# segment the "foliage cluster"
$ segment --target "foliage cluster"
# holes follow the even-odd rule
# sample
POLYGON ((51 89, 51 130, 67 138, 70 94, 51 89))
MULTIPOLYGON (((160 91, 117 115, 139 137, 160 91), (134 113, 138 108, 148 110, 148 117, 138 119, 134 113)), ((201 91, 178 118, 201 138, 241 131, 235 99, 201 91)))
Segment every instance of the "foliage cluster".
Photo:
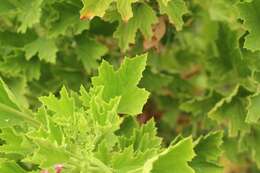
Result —
POLYGON ((154 172, 201 173, 217 173, 233 171, 254 173, 260 171, 260 128, 259 124, 260 112, 260 0, 73 0, 0 0, 0 101, 0 172, 7 173, 39 172, 44 171, 55 172, 55 165, 62 165, 62 173, 92 172, 109 173, 115 172, 142 173, 154 172))

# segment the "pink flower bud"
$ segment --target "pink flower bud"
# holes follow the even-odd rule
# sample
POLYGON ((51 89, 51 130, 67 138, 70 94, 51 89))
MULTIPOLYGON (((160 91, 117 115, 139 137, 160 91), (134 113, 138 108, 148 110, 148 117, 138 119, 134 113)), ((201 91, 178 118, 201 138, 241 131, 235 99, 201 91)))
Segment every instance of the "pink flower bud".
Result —
POLYGON ((57 164, 56 166, 55 164, 55 169, 56 173, 61 173, 62 169, 63 169, 63 165, 61 164, 57 164))

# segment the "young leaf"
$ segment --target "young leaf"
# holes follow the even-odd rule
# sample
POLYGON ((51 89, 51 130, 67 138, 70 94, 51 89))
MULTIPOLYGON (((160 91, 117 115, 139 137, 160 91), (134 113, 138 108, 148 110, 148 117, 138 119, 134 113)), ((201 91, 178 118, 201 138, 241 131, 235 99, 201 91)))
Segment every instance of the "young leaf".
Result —
POLYGON ((28 155, 23 161, 34 163, 40 165, 40 167, 45 168, 51 167, 58 163, 63 163, 69 160, 70 156, 65 149, 65 147, 58 146, 54 144, 49 141, 38 139, 33 141, 37 144, 38 148, 33 154, 32 156, 28 155))
MULTIPOLYGON (((94 121, 98 125, 102 126, 103 128, 108 127, 109 129, 109 131, 114 131, 118 129, 121 122, 121 121, 117 113, 118 105, 119 107, 120 97, 113 97, 115 98, 109 100, 109 102, 105 102, 103 99, 103 87, 101 86, 99 87, 91 88, 89 93, 91 97, 90 97, 89 101, 88 105, 89 104, 88 114, 91 115, 94 121)), ((85 100, 84 97, 82 97, 83 101, 85 100)))
POLYGON ((142 72, 144 71, 146 63, 147 56, 146 54, 138 56, 132 58, 126 58, 120 68, 116 72, 112 66, 105 61, 103 61, 99 69, 99 75, 92 78, 92 82, 94 87, 100 86, 104 86, 103 95, 106 101, 119 95, 121 98, 118 110, 118 113, 128 114, 130 115, 134 115, 138 114, 142 112, 142 108, 148 98, 149 94, 145 89, 141 89, 137 87, 138 84, 142 76, 142 72))
POLYGON ((40 101, 50 110, 51 110, 57 114, 55 116, 54 114, 54 119, 57 124, 63 125, 67 125, 73 122, 74 120, 74 112, 75 106, 74 99, 69 97, 68 93, 65 87, 63 87, 60 93, 62 98, 58 99, 53 95, 52 94, 47 97, 45 96, 40 98, 40 101))

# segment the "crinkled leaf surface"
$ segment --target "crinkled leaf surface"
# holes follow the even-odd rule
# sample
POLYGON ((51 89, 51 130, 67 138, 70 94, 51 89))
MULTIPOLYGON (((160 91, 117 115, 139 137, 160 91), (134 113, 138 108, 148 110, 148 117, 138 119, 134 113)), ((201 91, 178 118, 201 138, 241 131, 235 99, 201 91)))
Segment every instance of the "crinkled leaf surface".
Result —
POLYGON ((53 95, 52 94, 46 97, 41 97, 40 99, 44 105, 46 105, 48 108, 49 109, 56 113, 56 122, 62 124, 64 123, 65 124, 72 122, 73 122, 74 118, 74 114, 75 104, 73 98, 70 98, 67 91, 65 87, 63 87, 60 93, 62 98, 58 99, 53 95))

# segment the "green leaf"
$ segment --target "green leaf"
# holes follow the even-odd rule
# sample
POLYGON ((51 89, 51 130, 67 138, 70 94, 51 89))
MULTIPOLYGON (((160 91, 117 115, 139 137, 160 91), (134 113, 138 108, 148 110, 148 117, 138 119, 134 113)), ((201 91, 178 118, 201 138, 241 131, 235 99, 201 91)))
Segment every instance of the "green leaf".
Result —
POLYGON ((41 13, 42 9, 41 7, 43 0, 37 0, 31 1, 23 0, 18 3, 19 4, 18 9, 17 9, 19 13, 18 14, 18 19, 21 23, 20 27, 18 28, 18 32, 25 33, 27 29, 32 27, 35 23, 36 24, 40 22, 41 13))
POLYGON ((160 146, 162 142, 161 138, 157 137, 157 130, 155 126, 155 122, 152 120, 146 124, 142 126, 137 125, 134 129, 131 129, 131 134, 127 135, 125 131, 121 131, 121 129, 118 131, 121 135, 118 140, 118 142, 121 152, 115 153, 112 158, 112 163, 114 169, 115 167, 116 172, 126 172, 131 171, 135 172, 135 170, 140 170, 148 159, 154 156, 159 150, 160 146), (125 158, 130 158, 126 160, 125 158))
POLYGON ((0 151, 6 154, 18 154, 24 156, 32 151, 32 145, 24 136, 24 134, 20 134, 13 129, 11 128, 4 128, 3 127, 2 132, 0 135, 1 139, 4 140, 4 144, 0 146, 0 151))
POLYGON ((223 169, 222 167, 212 163, 208 162, 206 162, 194 161, 191 165, 194 169, 196 173, 203 173, 207 172, 214 173, 223 173, 223 169))
POLYGON ((246 2, 242 3, 239 5, 240 13, 241 18, 244 20, 244 25, 246 29, 247 29, 249 33, 246 37, 245 40, 244 47, 252 51, 255 51, 260 50, 260 43, 259 45, 260 39, 260 28, 259 19, 260 13, 258 9, 260 8, 260 1, 256 0, 254 0, 250 2, 246 2))
POLYGON ((20 110, 20 105, 19 107, 18 103, 15 102, 15 97, 9 89, 5 84, 3 80, 1 78, 0 83, 0 91, 1 95, 0 100, 1 103, 7 105, 7 106, 12 108, 15 109, 20 110))
POLYGON ((27 171, 26 171, 20 167, 17 163, 8 161, 4 162, 1 162, 0 165, 0 172, 5 173, 27 173, 27 171))
POLYGON ((170 76, 161 74, 159 73, 154 73, 150 70, 148 69, 144 71, 142 81, 141 79, 140 86, 141 86, 147 89, 148 91, 153 92, 162 92, 161 89, 168 86, 172 80, 172 78, 170 76))
POLYGON ((31 123, 36 126, 38 126, 38 122, 31 117, 31 113, 27 112, 25 114, 24 110, 21 105, 20 105, 15 101, 15 97, 8 88, 5 84, 1 78, 0 83, 0 122, 1 128, 5 127, 9 127, 15 125, 17 125, 24 121, 30 122, 31 123))
POLYGON ((0 0, 0 5, 1 3, 0 10, 0 14, 2 15, 3 14, 4 15, 9 13, 15 10, 15 6, 13 4, 6 0, 0 0))
POLYGON ((168 2, 172 1, 170 0, 162 0, 163 4, 166 5, 168 4, 168 2))
POLYGON ((199 137, 195 142, 195 146, 194 148, 196 155, 196 156, 192 161, 191 165, 194 169, 196 173, 212 172, 213 173, 221 173, 223 172, 223 168, 219 165, 219 161, 220 157, 222 154, 222 145, 223 141, 222 140, 223 136, 223 132, 219 131, 215 131, 217 132, 211 132, 204 136, 199 137))
POLYGON ((226 122, 229 127, 229 135, 232 136, 237 136, 239 132, 244 131, 249 131, 248 126, 245 122, 245 114, 246 116, 245 104, 244 100, 237 96, 238 93, 240 88, 238 85, 229 95, 223 98, 218 102, 216 104, 208 113, 208 116, 213 119, 218 121, 220 123, 226 122))
POLYGON ((41 128, 38 129, 39 131, 30 134, 30 137, 33 138, 37 138, 42 137, 54 142, 60 145, 64 142, 64 135, 62 131, 61 127, 54 123, 44 106, 41 106, 38 110, 36 114, 37 121, 38 120, 41 124, 41 128))
POLYGON ((152 158, 146 162, 143 169, 143 173, 151 173, 149 172, 156 173, 169 173, 176 172, 191 173, 195 173, 195 172, 188 164, 188 162, 192 160, 192 159, 195 155, 193 148, 192 139, 190 138, 185 138, 173 146, 170 147, 156 156, 152 158))
MULTIPOLYGON (((118 105, 119 107, 120 97, 113 97, 115 98, 109 100, 109 102, 105 102, 103 99, 103 88, 102 86, 98 86, 100 87, 91 88, 89 93, 90 97, 89 99, 88 97, 88 103, 89 107, 88 111, 87 111, 90 116, 92 116, 93 120, 103 128, 108 127, 109 129, 109 131, 114 131, 118 129, 121 122, 121 121, 117 113, 118 105)), ((81 98, 84 102, 86 97, 85 97, 84 97, 81 98)))
POLYGON ((92 82, 94 87, 100 86, 104 86, 103 95, 106 101, 117 96, 121 97, 120 104, 119 103, 118 113, 128 114, 130 115, 134 115, 138 114, 142 112, 142 108, 148 98, 149 94, 145 89, 141 89, 137 87, 138 83, 142 76, 142 72, 144 71, 146 63, 147 56, 146 54, 138 56, 132 58, 126 58, 120 68, 116 72, 112 66, 105 61, 103 61, 99 69, 99 75, 92 78, 92 82))
POLYGON ((47 36, 51 38, 56 38, 61 35, 76 35, 81 33, 85 30, 89 28, 89 22, 87 21, 83 21, 79 20, 80 16, 78 11, 80 11, 78 7, 80 3, 75 1, 74 4, 66 3, 64 2, 60 3, 56 3, 52 6, 46 9, 49 13, 47 14, 51 16, 47 16, 48 22, 50 22, 48 26, 48 32, 47 36), (55 15, 51 15, 52 13, 55 15))
POLYGON ((4 46, 3 48, 7 49, 8 47, 15 48, 20 48, 24 47, 24 45, 29 43, 36 39, 37 38, 34 32, 30 31, 28 31, 25 33, 19 33, 11 31, 10 31, 5 30, 0 32, 0 43, 1 47, 4 46))
POLYGON ((42 103, 50 110, 54 112, 55 112, 55 114, 53 118, 56 123, 62 125, 68 125, 74 122, 74 115, 75 103, 74 99, 69 96, 67 91, 65 87, 63 87, 60 92, 60 99, 56 98, 53 94, 51 94, 48 96, 41 97, 39 98, 42 103))
MULTIPOLYGON (((82 0, 82 1, 84 5, 82 10, 81 11, 81 19, 91 19, 96 16, 103 17, 106 12, 109 8, 110 4, 113 2, 115 2, 115 0, 109 0, 105 1, 97 0, 99 1, 89 0, 82 0)), ((117 9, 121 16, 123 21, 127 22, 129 19, 133 17, 132 6, 131 8, 132 3, 134 3, 138 1, 139 0, 118 0, 116 1, 117 7, 117 9)))
POLYGON ((133 129, 132 134, 128 136, 129 135, 124 134, 124 136, 121 136, 119 139, 120 148, 122 149, 127 148, 131 146, 135 152, 143 152, 141 153, 152 152, 157 151, 158 147, 159 149, 162 142, 161 138, 157 137, 157 128, 156 128, 154 120, 151 120, 142 126, 138 126, 133 129))
POLYGON ((260 106, 259 108, 260 102, 260 94, 258 93, 257 93, 254 95, 249 97, 249 104, 247 108, 246 122, 249 123, 257 123, 260 117, 260 106))
POLYGON ((199 138, 196 142, 194 150, 195 150, 196 156, 192 161, 191 165, 197 173, 211 172, 214 173, 221 173, 223 172, 223 168, 219 165, 219 161, 220 157, 222 154, 222 149, 221 147, 223 142, 222 140, 223 136, 223 132, 219 131, 215 132, 211 132, 205 136, 199 138))
MULTIPOLYGON (((237 0, 228 1, 224 0, 219 0, 217 1, 209 1, 209 13, 212 20, 229 22, 230 24, 235 25, 236 25, 236 21, 239 15, 239 11, 237 7, 237 0)), ((203 0, 200 2, 204 3, 204 1, 203 0)))
MULTIPOLYGON (((214 63, 216 64, 220 63, 218 67, 219 68, 216 74, 223 75, 225 75, 233 69, 235 69, 238 73, 243 64, 239 64, 242 60, 242 56, 241 51, 239 48, 238 40, 239 38, 237 32, 231 30, 229 26, 225 24, 220 24, 219 26, 218 33, 218 37, 216 41, 215 41, 217 48, 218 52, 217 57, 218 58, 214 59, 214 63)), ((212 70, 216 70, 214 69, 212 68, 212 70)), ((217 76, 217 77, 221 78, 218 76, 217 76)), ((236 74, 231 74, 234 75, 236 74)))
POLYGON ((138 2, 137 1, 139 0, 117 0, 117 7, 118 11, 120 14, 124 22, 126 22, 131 18, 133 17, 132 6, 131 7, 132 3, 138 2))
POLYGON ((103 56, 107 53, 108 49, 103 45, 99 43, 92 39, 81 36, 82 37, 77 40, 78 47, 76 50, 76 52, 77 56, 82 63, 86 71, 90 74, 91 70, 99 68, 98 67, 98 62, 96 61, 100 60, 102 56, 103 56))
POLYGON ((82 0, 83 4, 84 5, 82 10, 81 11, 81 19, 87 18, 85 19, 91 19, 96 16, 103 17, 105 13, 109 6, 114 0, 105 0, 107 1, 99 0, 82 0))
POLYGON ((258 146, 260 145, 260 130, 259 126, 253 126, 250 131, 249 133, 245 133, 242 137, 240 143, 241 144, 242 142, 245 147, 245 149, 251 157, 255 162, 259 170, 260 166, 260 150, 258 146))
POLYGON ((218 160, 222 153, 221 146, 223 142, 222 140, 223 136, 223 132, 219 131, 215 131, 217 132, 212 132, 198 139, 198 143, 195 147, 194 149, 197 156, 195 156, 200 158, 198 159, 202 159, 209 162, 218 160))
POLYGON ((33 154, 34 155, 26 157, 23 161, 39 164, 41 168, 45 168, 52 167, 56 164, 64 163, 64 162, 68 161, 70 157, 69 153, 66 152, 65 148, 61 146, 57 146, 57 145, 50 142, 50 141, 39 139, 35 140, 34 142, 37 144, 38 148, 33 154))
POLYGON ((14 54, 6 57, 5 58, 3 61, 0 61, 0 72, 6 76, 11 77, 26 77, 27 82, 28 81, 32 81, 34 79, 39 79, 41 74, 40 73, 40 65, 41 65, 38 60, 32 59, 28 61, 25 58, 23 53, 19 52, 15 52, 14 54))
POLYGON ((19 105, 23 105, 26 108, 28 108, 29 105, 27 97, 25 96, 27 92, 27 83, 26 79, 21 77, 22 78, 11 78, 7 80, 5 80, 6 83, 12 92, 15 96, 19 105))
POLYGON ((191 113, 195 116, 202 116, 207 115, 207 114, 214 106, 219 101, 220 97, 221 96, 215 93, 210 93, 208 96, 195 99, 185 102, 180 105, 180 109, 186 112, 191 113))
POLYGON ((42 38, 38 38, 38 39, 30 43, 25 45, 24 47, 25 51, 25 56, 27 60, 29 60, 38 53, 38 56, 40 60, 43 60, 50 63, 55 63, 56 59, 56 54, 58 50, 57 46, 56 45, 54 40, 42 38))
POLYGON ((182 30, 184 22, 183 21, 182 17, 189 12, 186 5, 185 1, 181 0, 169 0, 169 1, 166 6, 166 4, 164 0, 158 0, 160 11, 161 14, 167 14, 169 17, 171 23, 175 26, 177 31, 178 31, 182 30))
POLYGON ((151 157, 152 156, 151 153, 135 153, 132 147, 127 147, 129 148, 125 148, 122 152, 115 153, 112 159, 112 165, 116 172, 122 173, 127 172, 139 173, 143 172, 141 170, 145 161, 151 157), (127 158, 129 159, 124 159, 127 158))
POLYGON ((133 16, 127 23, 120 21, 119 25, 117 29, 114 33, 114 37, 118 39, 119 44, 118 42, 120 48, 124 51, 127 49, 130 43, 135 43, 135 39, 136 33, 138 29, 141 31, 145 38, 149 39, 152 35, 152 25, 156 23, 157 19, 155 14, 152 8, 145 4, 140 4, 133 9, 133 16), (146 18, 145 19, 145 20, 142 19, 146 18))

